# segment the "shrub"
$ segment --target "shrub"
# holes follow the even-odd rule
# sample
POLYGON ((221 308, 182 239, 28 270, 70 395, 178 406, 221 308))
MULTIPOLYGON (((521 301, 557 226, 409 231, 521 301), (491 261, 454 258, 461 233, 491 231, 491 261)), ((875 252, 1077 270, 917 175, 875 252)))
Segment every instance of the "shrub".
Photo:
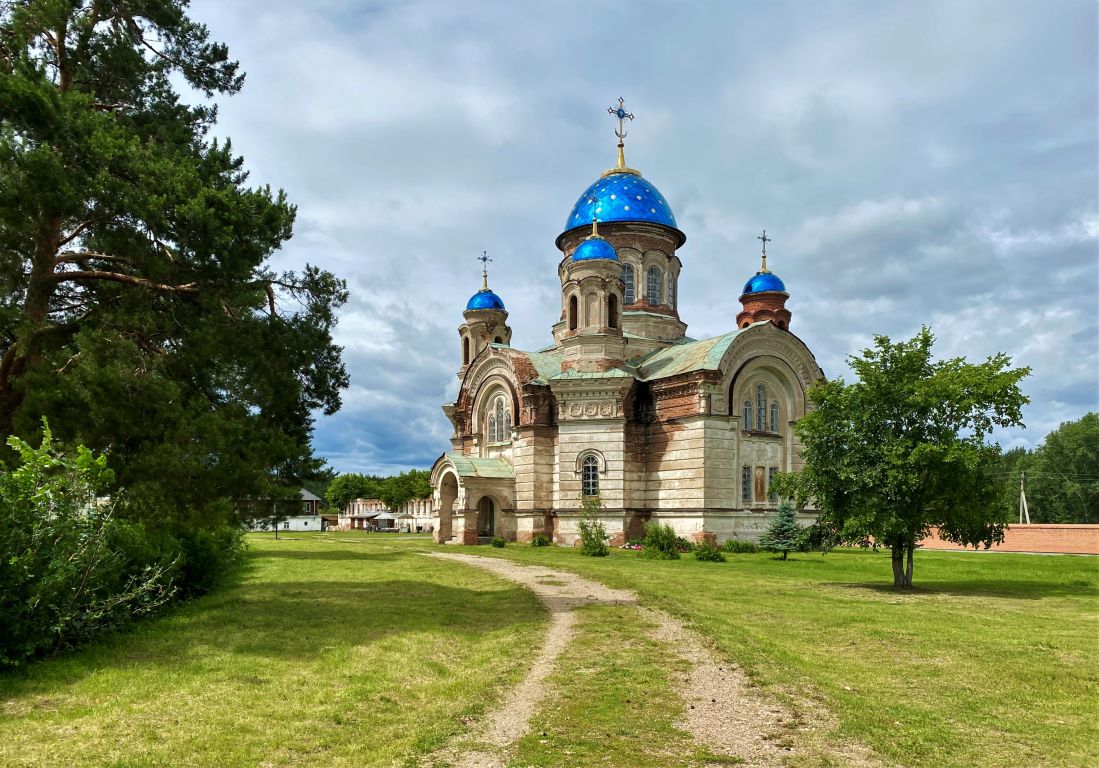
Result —
POLYGON ((694 548, 694 554, 696 559, 700 561, 713 562, 725 562, 726 558, 715 542, 708 538, 699 542, 694 548))
POLYGON ((549 538, 543 534, 537 534, 532 539, 530 543, 530 547, 548 547, 551 543, 549 538))
POLYGON ((723 543, 721 547, 722 551, 728 553, 755 553, 759 551, 759 547, 754 542, 735 539, 730 539, 723 543))
POLYGON ((506 540, 500 537, 494 537, 491 541, 491 546, 497 548, 504 548, 506 545, 506 540))
POLYGON ((648 523, 645 528, 645 535, 642 541, 642 556, 651 559, 680 559, 680 553, 677 545, 679 540, 671 526, 654 523, 648 523))
POLYGON ((584 555, 601 557, 609 554, 606 530, 604 524, 598 520, 597 514, 602 511, 602 505, 598 497, 581 496, 581 510, 578 522, 578 527, 581 543, 581 550, 584 555))
POLYGON ((690 541, 685 538, 677 536, 675 540, 675 548, 677 552, 686 553, 693 551, 694 546, 690 541))
POLYGON ((157 562, 157 548, 140 526, 115 519, 113 503, 95 497, 113 478, 103 456, 97 457, 81 445, 72 458, 54 450, 49 425, 43 420, 43 438, 37 449, 17 438, 9 438, 8 445, 19 454, 21 465, 13 471, 0 470, 0 627, 0 667, 16 667, 35 657, 52 654, 117 627, 157 609, 173 596, 172 563, 157 562))

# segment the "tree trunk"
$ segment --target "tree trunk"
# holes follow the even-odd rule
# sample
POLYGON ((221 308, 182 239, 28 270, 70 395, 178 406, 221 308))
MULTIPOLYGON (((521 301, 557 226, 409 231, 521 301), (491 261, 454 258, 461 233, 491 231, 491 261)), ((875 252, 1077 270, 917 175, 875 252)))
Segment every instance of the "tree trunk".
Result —
POLYGON ((782 560, 785 561, 787 560, 787 550, 783 550, 782 553, 782 560))
POLYGON ((891 544, 891 559, 895 588, 910 588, 912 584, 912 564, 915 541, 907 541, 897 540, 891 544))

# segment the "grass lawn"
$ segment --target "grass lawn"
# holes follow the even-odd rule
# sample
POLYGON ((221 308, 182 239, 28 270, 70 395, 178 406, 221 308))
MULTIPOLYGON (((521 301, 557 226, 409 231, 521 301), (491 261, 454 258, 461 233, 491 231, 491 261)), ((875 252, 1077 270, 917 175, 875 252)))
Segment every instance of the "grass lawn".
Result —
POLYGON ((777 695, 809 696, 837 715, 837 737, 857 739, 898 763, 914 766, 1099 766, 1099 685, 1099 559, 1080 557, 1049 557, 988 553, 918 552, 915 565, 916 589, 906 594, 893 592, 888 554, 857 551, 797 555, 785 563, 768 554, 730 555, 728 563, 700 563, 691 557, 669 562, 642 560, 635 553, 616 551, 609 558, 586 558, 574 550, 510 546, 502 550, 481 547, 478 553, 571 570, 613 586, 638 590, 643 601, 681 616, 777 695))
POLYGON ((234 584, 121 636, 87 648, 74 655, 32 667, 26 676, 0 678, 0 766, 364 766, 417 765, 416 755, 430 751, 459 730, 521 676, 525 653, 544 628, 546 615, 531 593, 480 571, 415 555, 409 547, 426 545, 428 540, 394 536, 286 534, 277 542, 270 535, 250 536, 250 562, 234 584))
MULTIPOLYGON (((416 554, 435 547, 426 537, 352 534, 252 536, 250 562, 233 585, 66 658, 35 665, 22 676, 0 677, 0 766, 412 766, 499 701, 505 687, 518 680, 546 624, 544 611, 529 592, 477 569, 416 554)), ((891 590, 888 554, 857 551, 799 555, 785 563, 769 555, 730 555, 728 563, 655 562, 616 550, 609 558, 584 558, 575 550, 513 546, 461 550, 564 569, 640 593, 642 601, 681 616, 770 691, 795 705, 809 698, 835 715, 835 739, 854 739, 905 766, 1098 766, 1099 559, 920 551, 916 561, 916 590, 902 595, 891 590)), ((706 757, 674 726, 683 704, 670 693, 670 678, 681 671, 671 650, 647 638, 643 618, 626 607, 583 608, 578 632, 550 679, 554 692, 517 745, 513 766, 699 767, 706 757)), ((812 758, 794 765, 828 765, 812 758)))

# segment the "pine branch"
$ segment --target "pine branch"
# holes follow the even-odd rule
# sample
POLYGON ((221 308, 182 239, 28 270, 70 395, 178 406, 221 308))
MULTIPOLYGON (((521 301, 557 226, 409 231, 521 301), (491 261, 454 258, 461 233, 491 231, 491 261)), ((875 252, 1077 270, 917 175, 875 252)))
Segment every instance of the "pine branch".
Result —
POLYGON ((197 283, 190 283, 179 285, 172 285, 154 282, 143 278, 121 273, 97 270, 87 270, 85 271, 68 271, 51 274, 50 279, 56 283, 82 281, 94 281, 98 280, 116 282, 166 293, 189 294, 199 293, 199 289, 197 283))

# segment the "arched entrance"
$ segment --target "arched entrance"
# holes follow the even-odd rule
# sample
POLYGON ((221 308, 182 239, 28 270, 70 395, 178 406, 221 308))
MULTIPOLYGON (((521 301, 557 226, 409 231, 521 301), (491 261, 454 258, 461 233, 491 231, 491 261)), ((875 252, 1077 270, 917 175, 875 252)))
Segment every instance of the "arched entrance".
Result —
POLYGON ((480 500, 478 507, 478 525, 477 523, 478 536, 487 537, 495 536, 495 522, 496 512, 494 502, 490 497, 486 496, 480 500))
POLYGON ((450 472, 443 475, 440 485, 440 503, 438 528, 435 534, 435 542, 442 543, 449 541, 453 535, 453 507, 458 495, 458 487, 457 478, 450 472))

